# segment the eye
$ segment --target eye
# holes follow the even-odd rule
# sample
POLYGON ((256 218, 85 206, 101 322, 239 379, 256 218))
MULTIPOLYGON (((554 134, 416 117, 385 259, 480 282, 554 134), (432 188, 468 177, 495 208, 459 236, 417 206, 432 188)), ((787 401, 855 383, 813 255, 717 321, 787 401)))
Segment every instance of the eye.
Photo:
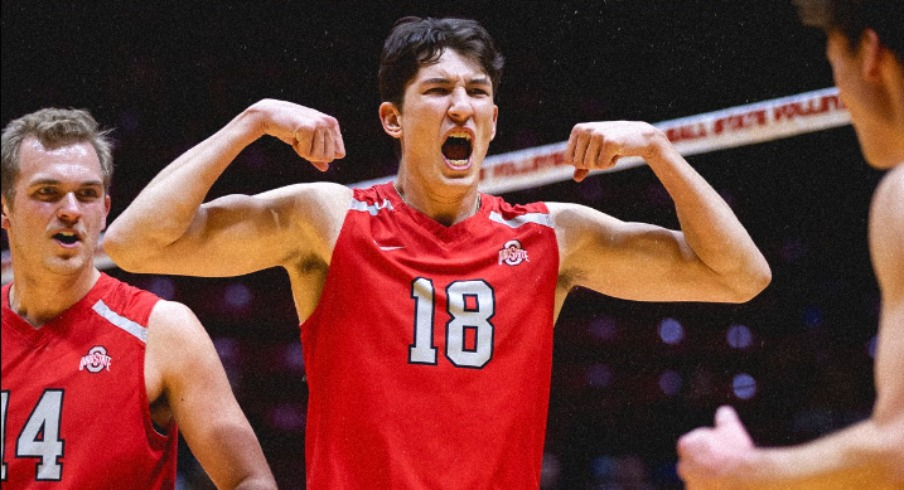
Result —
POLYGON ((96 199, 100 197, 100 191, 96 189, 92 188, 88 188, 86 189, 82 189, 77 192, 78 199, 83 200, 92 200, 96 199))
POLYGON ((56 188, 52 187, 40 187, 35 190, 34 194, 39 198, 47 200, 47 199, 51 199, 58 195, 56 188))
POLYGON ((449 93, 449 89, 444 87, 431 87, 426 90, 425 93, 428 94, 440 95, 444 95, 449 93))
POLYGON ((489 92, 487 89, 481 88, 471 88, 473 89, 469 89, 468 93, 473 96, 489 96, 489 92))

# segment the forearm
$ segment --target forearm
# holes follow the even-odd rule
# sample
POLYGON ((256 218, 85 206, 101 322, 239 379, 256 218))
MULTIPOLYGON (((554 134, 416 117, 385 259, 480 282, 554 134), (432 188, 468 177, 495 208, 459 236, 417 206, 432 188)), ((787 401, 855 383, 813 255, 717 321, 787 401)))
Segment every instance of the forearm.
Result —
POLYGON ((159 250, 177 240, 189 229, 210 189, 223 172, 242 150, 262 134, 247 110, 234 119, 219 131, 182 155, 169 165, 148 184, 125 211, 110 225, 105 238, 105 248, 115 261, 141 260, 144 250, 159 250))
POLYGON ((897 478, 894 474, 894 460, 900 461, 900 456, 895 457, 895 452, 904 450, 896 444, 892 431, 901 429, 877 424, 871 419, 806 444, 785 448, 768 448, 757 450, 746 469, 738 475, 739 480, 756 488, 891 488, 897 478))
POLYGON ((221 425, 212 427, 210 441, 216 447, 206 447, 196 444, 190 447, 214 483, 221 489, 252 490, 268 490, 276 488, 275 481, 251 427, 246 424, 221 425))
POLYGON ((676 211, 685 241, 700 261, 721 277, 731 289, 737 292, 740 300, 747 300, 759 293, 771 281, 771 272, 768 264, 754 242, 729 206, 718 194, 684 159, 662 135, 659 143, 654 145, 655 150, 646 157, 647 162, 674 201, 676 211))

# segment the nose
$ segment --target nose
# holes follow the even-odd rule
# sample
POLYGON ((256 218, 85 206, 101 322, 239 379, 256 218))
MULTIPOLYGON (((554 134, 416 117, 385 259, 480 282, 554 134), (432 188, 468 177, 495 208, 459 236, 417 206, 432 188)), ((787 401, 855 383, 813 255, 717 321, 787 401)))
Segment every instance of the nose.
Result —
POLYGON ((457 123, 463 123, 473 115, 473 108, 465 87, 456 87, 451 94, 451 102, 448 111, 450 118, 457 123))
POLYGON ((78 220, 81 214, 80 203, 74 193, 69 192, 60 199, 58 208, 57 209, 57 215, 60 220, 67 222, 74 222, 78 220))

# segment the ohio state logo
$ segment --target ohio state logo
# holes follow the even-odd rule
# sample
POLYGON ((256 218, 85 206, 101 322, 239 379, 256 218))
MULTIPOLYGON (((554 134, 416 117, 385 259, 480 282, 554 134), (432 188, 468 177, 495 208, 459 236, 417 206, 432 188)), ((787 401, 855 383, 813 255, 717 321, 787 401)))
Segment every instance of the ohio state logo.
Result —
POLYGON ((499 260, 498 264, 501 265, 504 263, 510 266, 515 266, 525 261, 529 261, 527 250, 522 249, 521 243, 517 240, 510 240, 504 244, 502 249, 499 252, 499 260))
POLYGON ((107 350, 102 346, 95 346, 89 350, 88 354, 82 357, 79 367, 79 370, 86 370, 92 373, 97 373, 106 368, 109 372, 112 358, 107 355, 107 350))

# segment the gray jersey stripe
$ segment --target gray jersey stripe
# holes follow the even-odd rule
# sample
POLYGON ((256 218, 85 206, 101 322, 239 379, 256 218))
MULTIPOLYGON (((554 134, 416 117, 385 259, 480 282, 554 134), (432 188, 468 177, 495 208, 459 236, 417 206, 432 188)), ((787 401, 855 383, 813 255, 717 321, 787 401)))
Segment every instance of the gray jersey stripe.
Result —
POLYGON ((514 217, 513 219, 507 220, 502 217, 498 212, 494 211, 489 216, 490 220, 503 224, 512 228, 517 228, 528 223, 532 223, 553 228, 552 221, 550 215, 545 213, 528 213, 514 217))
POLYGON ((129 319, 124 317, 113 311, 100 299, 92 307, 93 310, 111 323, 116 326, 131 334, 146 344, 147 336, 147 328, 129 319))
POLYGON ((381 209, 386 209, 393 210, 392 204, 388 199, 384 199, 382 203, 368 205, 366 202, 353 199, 350 206, 352 210, 366 212, 373 216, 377 215, 381 209))

